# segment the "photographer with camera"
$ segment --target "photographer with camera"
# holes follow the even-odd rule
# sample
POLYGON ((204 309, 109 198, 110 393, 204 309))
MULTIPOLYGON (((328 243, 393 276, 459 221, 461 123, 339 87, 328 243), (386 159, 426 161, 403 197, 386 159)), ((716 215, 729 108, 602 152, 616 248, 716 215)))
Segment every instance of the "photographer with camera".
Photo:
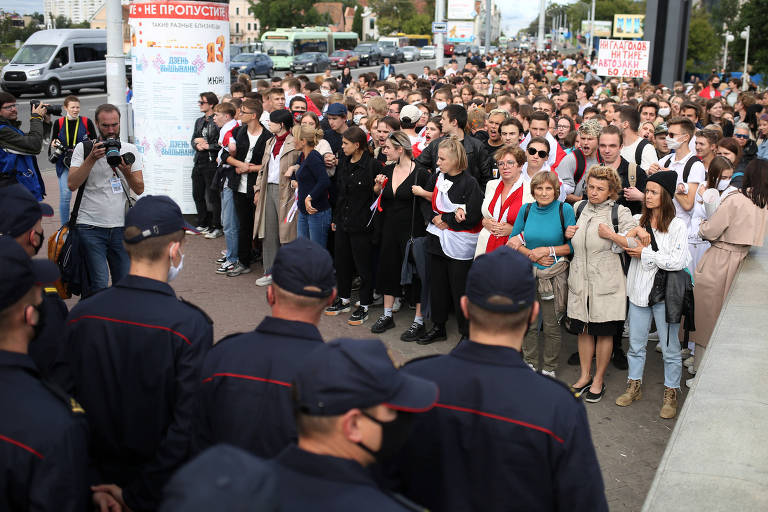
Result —
POLYGON ((110 274, 114 283, 118 283, 129 271, 129 258, 123 246, 124 219, 126 208, 130 206, 130 190, 139 195, 144 191, 142 164, 134 144, 120 141, 120 113, 117 107, 111 104, 102 104, 95 110, 95 121, 101 137, 95 141, 87 140, 76 145, 73 153, 68 179, 68 186, 71 191, 79 190, 73 209, 77 211, 76 227, 86 259, 91 282, 90 289, 84 291, 84 297, 108 286, 110 274))
POLYGON ((69 219, 71 195, 68 185, 69 170, 74 147, 80 142, 94 137, 96 132, 93 122, 88 118, 80 115, 80 100, 74 94, 64 98, 63 106, 64 116, 59 118, 52 126, 51 135, 51 142, 48 152, 48 160, 56 165, 56 171, 59 183, 60 200, 59 204, 61 221, 65 222, 69 219))
POLYGON ((0 92, 0 187, 21 183, 35 196, 38 201, 42 200, 45 194, 45 188, 36 159, 43 147, 43 136, 50 122, 50 118, 47 105, 38 102, 36 106, 32 104, 29 133, 25 134, 20 128, 21 122, 17 119, 18 115, 16 98, 12 94, 5 92, 0 92))

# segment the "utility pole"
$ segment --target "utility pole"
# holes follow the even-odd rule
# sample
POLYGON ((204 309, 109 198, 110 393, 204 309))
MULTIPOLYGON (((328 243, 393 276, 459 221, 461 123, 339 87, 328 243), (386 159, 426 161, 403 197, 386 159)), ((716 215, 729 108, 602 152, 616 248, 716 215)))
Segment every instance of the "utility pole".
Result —
POLYGON ((489 55, 489 50, 491 43, 491 30, 492 8, 492 0, 486 0, 486 12, 485 35, 485 55, 489 55))
POLYGON ((538 30, 537 47, 538 51, 544 51, 544 28, 545 24, 546 4, 546 0, 540 0, 540 6, 539 19, 538 30))
MULTIPOLYGON (((444 65, 444 33, 434 34, 436 58, 436 67, 438 68, 444 65)), ((436 0, 435 5, 435 22, 443 22, 445 17, 445 0, 436 0)))
POLYGON ((126 97, 125 57, 123 50, 123 30, 122 9, 120 0, 106 0, 106 23, 107 41, 106 70, 107 102, 117 106, 120 112, 120 132, 123 137, 129 137, 128 124, 126 97))
POLYGON ((748 24, 745 29, 745 30, 741 32, 740 37, 745 40, 745 51, 744 70, 742 78, 742 90, 747 92, 748 88, 748 83, 750 79, 748 73, 748 63, 749 41, 751 28, 748 24))
POLYGON ((590 25, 589 53, 591 59, 591 54, 594 47, 594 32, 595 10, 595 5, 596 1, 592 0, 591 6, 590 25))

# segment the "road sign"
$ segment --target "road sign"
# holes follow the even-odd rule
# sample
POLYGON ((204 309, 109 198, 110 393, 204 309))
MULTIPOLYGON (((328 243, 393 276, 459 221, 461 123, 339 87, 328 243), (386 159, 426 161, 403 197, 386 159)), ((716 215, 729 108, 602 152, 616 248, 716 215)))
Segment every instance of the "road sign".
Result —
POLYGON ((442 33, 447 33, 447 23, 445 22, 433 22, 432 25, 432 32, 433 34, 442 33))

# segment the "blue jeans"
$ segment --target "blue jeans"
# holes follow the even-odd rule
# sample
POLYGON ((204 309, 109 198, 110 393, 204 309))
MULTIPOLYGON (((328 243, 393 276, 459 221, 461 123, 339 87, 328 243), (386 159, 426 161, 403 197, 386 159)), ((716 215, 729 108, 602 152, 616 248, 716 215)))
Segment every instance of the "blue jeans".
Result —
POLYGON ((651 322, 651 314, 655 320, 663 355, 665 386, 671 388, 679 388, 682 374, 682 361, 678 336, 680 323, 667 324, 665 317, 665 303, 659 303, 649 307, 640 307, 630 302, 628 315, 629 325, 629 349, 627 355, 629 370, 628 378, 634 380, 642 380, 643 373, 646 357, 646 348, 651 322))
POLYGON ((302 238, 307 238, 325 248, 326 248, 329 229, 331 222, 331 212, 330 208, 311 215, 298 211, 297 230, 297 237, 302 238))
POLYGON ((229 263, 238 263, 238 243, 239 221, 235 211, 232 188, 224 187, 221 194, 221 219, 226 245, 226 258, 229 263))
POLYGON ((67 184, 69 172, 67 168, 58 178, 59 182, 60 201, 59 205, 61 221, 62 224, 68 222, 70 214, 70 204, 72 195, 72 191, 69 189, 67 184))
POLYGON ((82 249, 86 256, 91 282, 89 294, 108 287, 110 274, 111 274, 113 284, 118 282, 129 273, 130 259, 123 245, 123 227, 106 228, 80 224, 76 224, 82 245, 82 249))

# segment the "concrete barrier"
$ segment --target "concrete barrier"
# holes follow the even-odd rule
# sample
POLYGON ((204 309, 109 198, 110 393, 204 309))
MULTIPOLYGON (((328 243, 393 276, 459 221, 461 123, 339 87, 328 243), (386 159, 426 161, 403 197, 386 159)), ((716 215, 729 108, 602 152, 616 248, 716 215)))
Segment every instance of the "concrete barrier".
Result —
POLYGON ((668 443, 643 507, 642 511, 768 511, 768 247, 752 249, 740 268, 722 310, 693 388, 688 395, 668 443))

